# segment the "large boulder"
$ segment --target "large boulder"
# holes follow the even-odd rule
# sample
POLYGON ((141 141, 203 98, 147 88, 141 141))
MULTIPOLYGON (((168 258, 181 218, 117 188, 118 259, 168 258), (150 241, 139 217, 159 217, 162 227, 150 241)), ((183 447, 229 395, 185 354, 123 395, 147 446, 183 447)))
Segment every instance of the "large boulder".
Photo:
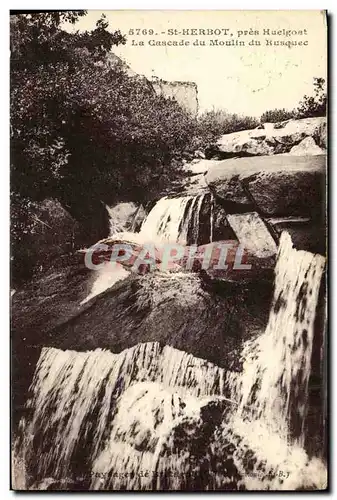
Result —
POLYGON ((325 151, 317 145, 313 137, 309 136, 304 139, 298 144, 292 147, 289 154, 294 156, 298 156, 319 155, 324 154, 325 151))
MULTIPOLYGON (((16 287, 31 278, 33 273, 40 273, 45 271, 51 266, 57 263, 60 258, 76 251, 87 243, 83 229, 80 223, 62 206, 60 202, 54 199, 45 199, 44 201, 35 204, 27 210, 26 218, 30 222, 28 228, 20 232, 20 236, 12 238, 12 286, 16 287)), ((15 226, 12 231, 15 233, 15 226)), ((13 216, 13 226, 15 225, 13 216)))
POLYGON ((225 209, 230 212, 232 206, 235 213, 239 208, 239 206, 246 211, 253 209, 252 201, 250 200, 243 184, 239 180, 239 172, 233 172, 231 176, 229 169, 227 172, 229 165, 233 165, 232 161, 235 162, 238 160, 229 160, 225 161, 219 162, 218 166, 209 170, 205 176, 206 183, 212 192, 219 198, 225 202, 225 209))
POLYGON ((274 148, 265 142, 266 136, 266 130, 257 128, 259 129, 247 130, 224 135, 213 145, 210 145, 206 150, 206 158, 210 159, 212 158, 223 159, 235 157, 248 156, 270 155, 274 153, 274 148))
MULTIPOLYGON (((275 124, 265 139, 272 144, 279 144, 292 147, 293 145, 297 144, 307 137, 314 137, 321 128, 323 124, 326 124, 326 117, 314 117, 310 118, 305 118, 297 120, 289 120, 279 124, 275 124)), ((287 152, 286 150, 281 152, 287 152)))
POLYGON ((234 202, 244 205, 248 202, 254 207, 254 211, 267 216, 293 216, 297 215, 317 217, 322 212, 325 186, 326 155, 308 156, 275 155, 271 157, 239 158, 220 162, 207 172, 205 177, 206 181, 212 192, 225 203, 234 202))
POLYGON ((277 234, 279 237, 283 231, 287 231, 290 235, 295 248, 299 250, 303 250, 315 253, 319 253, 325 256, 326 250, 326 233, 324 221, 320 223, 317 221, 312 221, 308 218, 298 217, 288 217, 284 218, 268 218, 266 222, 277 234))
POLYGON ((304 139, 308 137, 313 137, 320 148, 321 147, 326 148, 326 117, 314 117, 296 120, 290 120, 283 122, 272 124, 264 124, 263 128, 259 128, 223 135, 214 145, 210 145, 206 151, 206 157, 222 159, 246 156, 260 156, 287 153, 304 139))
POLYGON ((326 149, 327 147, 327 122, 325 119, 320 125, 313 135, 315 141, 319 147, 326 149))
POLYGON ((68 322, 64 323, 45 336, 44 345, 49 345, 63 349, 72 349, 84 351, 100 348, 118 352, 142 342, 158 342, 162 345, 169 345, 229 369, 240 370, 239 352, 243 341, 261 333, 264 329, 268 318, 271 293, 271 282, 257 281, 253 284, 244 286, 236 283, 223 283, 219 287, 195 273, 162 273, 154 272, 141 276, 131 276, 120 282, 88 303, 84 312, 68 322))
POLYGON ((209 160, 201 159, 195 159, 190 162, 186 162, 183 164, 183 168, 190 176, 195 175, 202 174, 206 173, 212 164, 216 164, 218 162, 214 159, 211 163, 209 160))

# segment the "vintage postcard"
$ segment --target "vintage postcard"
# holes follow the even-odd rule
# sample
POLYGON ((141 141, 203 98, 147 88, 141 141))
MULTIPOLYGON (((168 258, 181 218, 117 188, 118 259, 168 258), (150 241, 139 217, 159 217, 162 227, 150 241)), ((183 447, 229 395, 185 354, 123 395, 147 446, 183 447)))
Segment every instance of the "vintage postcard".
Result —
POLYGON ((326 350, 327 36, 328 17, 326 11, 112 11, 12 11, 10 17, 11 73, 10 131, 11 135, 11 488, 15 490, 82 491, 311 491, 328 489, 327 356, 326 350))

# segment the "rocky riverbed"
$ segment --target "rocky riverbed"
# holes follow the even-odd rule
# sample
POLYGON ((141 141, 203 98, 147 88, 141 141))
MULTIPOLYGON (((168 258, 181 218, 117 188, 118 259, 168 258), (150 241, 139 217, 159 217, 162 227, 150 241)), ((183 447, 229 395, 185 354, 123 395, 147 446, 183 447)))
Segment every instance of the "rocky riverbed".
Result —
MULTIPOLYGON (((109 207, 110 233, 101 235, 108 250, 101 252, 97 270, 88 269, 84 260, 87 250, 81 242, 69 252, 62 248, 55 256, 57 263, 17 290, 12 298, 13 399, 15 438, 16 480, 17 489, 202 489, 222 490, 259 489, 321 489, 326 479, 324 429, 325 425, 322 353, 324 348, 325 185, 326 161, 326 120, 314 118, 283 123, 224 136, 186 167, 186 179, 145 207, 132 202, 109 207), (213 244, 229 244, 244 248, 251 268, 246 270, 203 268, 202 260, 213 244), (109 263, 114 243, 128 243, 136 255, 151 241, 156 250, 157 266, 136 271, 127 262, 109 263), (171 269, 161 269, 162 250, 168 243, 195 249, 196 265, 186 269, 186 259, 177 260, 171 269), (262 450, 256 436, 271 444, 262 450)), ((46 230, 53 231, 53 225, 45 214, 46 230)))

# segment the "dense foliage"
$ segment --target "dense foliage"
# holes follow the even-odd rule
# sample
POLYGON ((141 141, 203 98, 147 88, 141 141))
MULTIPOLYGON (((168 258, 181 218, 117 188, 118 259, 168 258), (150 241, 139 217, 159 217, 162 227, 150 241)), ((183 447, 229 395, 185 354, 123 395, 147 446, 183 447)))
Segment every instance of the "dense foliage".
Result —
POLYGON ((295 116, 294 110, 286 110, 285 108, 279 109, 275 108, 275 109, 264 112, 261 116, 261 123, 275 123, 285 121, 291 119, 293 119, 295 116))
POLYGON ((229 113, 225 110, 219 109, 204 112, 198 119, 198 132, 197 141, 199 142, 198 146, 203 147, 213 143, 222 135, 230 133, 254 128, 259 125, 259 121, 257 118, 229 113))
POLYGON ((190 148, 197 129, 197 121, 174 101, 156 95, 147 80, 137 77, 129 77, 122 66, 109 57, 112 46, 125 43, 125 37, 118 31, 110 32, 104 16, 98 21, 95 29, 89 32, 69 32, 62 28, 65 22, 75 24, 79 17, 85 15, 84 10, 64 13, 44 13, 11 16, 11 172, 13 245, 19 245, 30 226, 28 219, 32 204, 49 197, 59 200, 70 213, 85 226, 93 241, 102 236, 107 225, 104 205, 122 200, 146 200, 177 174, 178 159, 190 148))
POLYGON ((139 78, 129 78, 119 65, 108 64, 107 56, 112 46, 124 42, 124 38, 119 32, 109 33, 104 19, 98 21, 96 29, 91 32, 70 34, 60 28, 62 16, 68 16, 73 23, 81 13, 65 14, 37 14, 33 16, 16 16, 12 23, 11 139, 12 189, 24 197, 39 200, 49 196, 60 198, 69 205, 76 205, 75 197, 85 195, 90 191, 93 196, 105 202, 130 196, 129 190, 131 182, 134 191, 140 196, 163 176, 169 175, 169 168, 172 158, 184 150, 194 132, 195 122, 173 101, 157 96, 146 82, 139 78))

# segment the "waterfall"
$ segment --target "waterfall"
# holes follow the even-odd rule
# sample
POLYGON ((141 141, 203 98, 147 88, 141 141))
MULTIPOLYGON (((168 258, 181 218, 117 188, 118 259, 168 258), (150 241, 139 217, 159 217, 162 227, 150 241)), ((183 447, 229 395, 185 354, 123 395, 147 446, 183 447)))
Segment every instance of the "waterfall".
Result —
MULTIPOLYGON (((98 349, 92 352, 63 351, 52 348, 43 348, 36 370, 31 389, 32 395, 26 407, 34 413, 29 423, 23 420, 21 424, 23 439, 24 460, 26 464, 35 463, 37 482, 51 477, 61 480, 76 478, 76 465, 81 461, 84 447, 90 471, 105 461, 105 468, 112 465, 111 461, 106 463, 111 454, 119 453, 121 448, 126 448, 128 459, 136 471, 138 467, 137 452, 127 444, 141 438, 137 428, 128 427, 132 419, 139 420, 138 427, 147 427, 151 422, 147 413, 161 411, 159 403, 163 400, 164 409, 173 404, 172 424, 176 406, 181 406, 179 415, 192 413, 216 394, 223 395, 227 384, 225 371, 213 364, 168 346, 161 348, 157 342, 137 345, 118 354, 98 349), (125 444, 118 434, 121 426, 127 435, 125 444), (144 394, 146 402, 140 403, 144 386, 147 390, 144 394), (140 414, 138 408, 147 406, 147 412, 140 414), (109 441, 115 443, 109 448, 109 441), (181 411, 187 406, 186 412, 181 411)), ((162 428, 169 429, 167 422, 162 428)))
MULTIPOLYGON (((178 243, 184 245, 199 244, 200 215, 206 193, 193 196, 188 196, 177 198, 162 198, 158 201, 144 220, 138 232, 134 232, 139 223, 138 219, 144 214, 143 206, 137 207, 132 203, 121 203, 113 207, 106 207, 110 216, 110 235, 122 240, 127 240, 142 244, 151 242, 159 245, 164 242, 178 243), (125 230, 132 215, 133 219, 130 232, 125 230)), ((82 302, 82 304, 87 302, 98 294, 103 292, 119 281, 129 276, 130 272, 125 270, 119 263, 107 263, 97 272, 95 280, 87 296, 82 302)), ((211 207, 211 241, 212 241, 213 212, 211 207)))
POLYGON ((298 251, 293 248, 290 236, 286 232, 282 233, 275 273, 275 283, 274 296, 267 327, 263 335, 247 343, 242 353, 244 363, 243 376, 240 382, 239 397, 240 415, 244 415, 248 406, 252 418, 262 418, 276 429, 287 437, 290 420, 295 420, 300 427, 297 433, 300 445, 304 443, 304 421, 310 371, 313 340, 315 315, 321 279, 324 268, 325 260, 322 256, 303 251, 298 251))
POLYGON ((176 198, 169 198, 165 197, 160 199, 152 209, 143 223, 141 227, 140 233, 150 241, 163 241, 176 242, 182 244, 197 244, 199 232, 199 218, 201 209, 205 194, 201 194, 196 196, 188 196, 176 198))
POLYGON ((210 243, 214 242, 213 241, 214 223, 214 205, 215 203, 214 196, 215 195, 211 194, 210 214, 210 243))
MULTIPOLYGON (((275 284, 274 295, 268 322, 265 332, 254 340, 248 341, 242 350, 243 370, 241 376, 233 379, 231 386, 231 397, 237 401, 238 405, 232 417, 231 425, 235 432, 244 437, 236 453, 241 456, 245 447, 255 452, 259 458, 255 463, 248 483, 251 488, 261 488, 258 478, 262 465, 268 473, 272 469, 274 476, 272 484, 277 489, 286 482, 285 471, 302 473, 308 466, 320 478, 316 486, 323 489, 326 479, 326 470, 320 461, 314 458, 310 463, 303 448, 305 435, 304 426, 307 408, 308 384, 310 374, 317 301, 325 260, 322 256, 294 249, 289 234, 284 232, 281 236, 275 272, 275 284), (266 469, 266 461, 270 465, 266 469)), ((291 477, 288 483, 290 489, 297 486, 291 477)), ((307 477, 302 477, 303 484, 311 480, 307 477)))
POLYGON ((25 464, 27 487, 31 489, 44 489, 54 481, 59 485, 78 485, 91 490, 233 489, 324 489, 326 481, 326 466, 320 458, 309 458, 304 448, 304 429, 316 307, 324 265, 324 257, 294 249, 289 235, 283 232, 280 241, 276 265, 274 295, 266 331, 255 339, 247 341, 241 354, 243 365, 242 373, 230 373, 211 363, 169 346, 161 347, 157 341, 139 344, 118 354, 99 349, 87 352, 65 351, 53 348, 43 348, 35 372, 27 405, 27 414, 20 423, 20 433, 15 448, 25 464))

